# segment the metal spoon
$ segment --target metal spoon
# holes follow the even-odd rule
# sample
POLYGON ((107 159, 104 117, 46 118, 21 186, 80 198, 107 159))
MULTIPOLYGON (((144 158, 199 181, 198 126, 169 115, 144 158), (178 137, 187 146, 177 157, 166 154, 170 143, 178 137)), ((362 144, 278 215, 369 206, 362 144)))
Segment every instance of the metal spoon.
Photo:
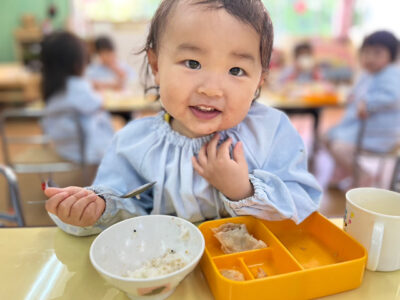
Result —
MULTIPOLYGON (((112 195, 121 198, 129 198, 137 196, 135 197, 139 199, 140 199, 140 194, 154 186, 155 183, 156 185, 156 181, 152 181, 154 182, 150 182, 138 187, 131 191, 122 195, 121 195, 111 192, 96 193, 96 195, 100 196, 105 195, 112 195)), ((43 183, 42 184, 42 188, 44 189, 48 187, 59 187, 58 185, 53 182, 55 181, 49 180, 48 180, 43 183)), ((48 200, 42 200, 44 201, 39 200, 41 201, 27 201, 27 203, 32 204, 37 204, 44 203, 48 200)))
POLYGON ((112 195, 116 196, 120 198, 130 198, 136 196, 136 197, 140 195, 140 194, 148 189, 150 189, 155 183, 156 185, 156 181, 152 181, 154 182, 150 182, 138 187, 131 191, 125 194, 121 195, 116 194, 112 192, 97 193, 95 194, 99 196, 104 195, 112 195))

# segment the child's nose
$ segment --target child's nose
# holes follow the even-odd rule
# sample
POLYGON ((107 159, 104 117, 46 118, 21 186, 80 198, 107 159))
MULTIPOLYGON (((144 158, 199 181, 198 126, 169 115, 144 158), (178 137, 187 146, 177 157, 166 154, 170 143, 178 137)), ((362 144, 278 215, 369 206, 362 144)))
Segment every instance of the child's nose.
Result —
POLYGON ((218 98, 223 97, 223 91, 221 87, 217 78, 210 78, 213 76, 210 76, 209 78, 198 87, 197 92, 204 95, 208 97, 213 97, 218 98))
POLYGON ((198 93, 205 95, 209 97, 217 97, 219 98, 223 96, 223 93, 221 89, 214 87, 207 87, 203 86, 198 88, 198 93))

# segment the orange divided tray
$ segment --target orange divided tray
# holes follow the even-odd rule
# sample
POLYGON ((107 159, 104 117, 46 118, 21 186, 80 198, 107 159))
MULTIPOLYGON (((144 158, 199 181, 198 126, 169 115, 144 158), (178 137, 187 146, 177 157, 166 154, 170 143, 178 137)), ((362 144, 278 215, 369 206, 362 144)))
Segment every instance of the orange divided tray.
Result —
POLYGON ((271 299, 309 299, 329 295, 356 288, 361 284, 367 256, 367 252, 358 242, 316 211, 298 226, 292 220, 276 221, 267 221, 248 216, 244 216, 210 221, 202 223, 199 227, 205 238, 205 251, 200 264, 213 294, 216 300, 271 299), (268 246, 267 248, 228 254, 223 254, 219 241, 215 238, 212 229, 225 223, 237 223, 246 224, 247 229, 256 239, 263 240, 268 246), (232 269, 240 271, 245 276, 245 281, 234 281, 226 278, 220 274, 220 269, 232 269), (256 278, 261 269, 267 276, 263 278, 256 278))

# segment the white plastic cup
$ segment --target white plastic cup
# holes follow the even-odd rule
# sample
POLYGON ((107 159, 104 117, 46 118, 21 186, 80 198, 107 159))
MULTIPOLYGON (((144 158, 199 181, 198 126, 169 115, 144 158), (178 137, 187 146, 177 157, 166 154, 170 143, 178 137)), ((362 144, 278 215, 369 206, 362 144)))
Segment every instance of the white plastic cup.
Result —
POLYGON ((344 219, 344 230, 356 239, 367 249, 368 253, 367 269, 373 271, 394 271, 400 269, 400 194, 398 193, 382 189, 372 188, 358 188, 350 190, 346 194, 346 211, 344 219))

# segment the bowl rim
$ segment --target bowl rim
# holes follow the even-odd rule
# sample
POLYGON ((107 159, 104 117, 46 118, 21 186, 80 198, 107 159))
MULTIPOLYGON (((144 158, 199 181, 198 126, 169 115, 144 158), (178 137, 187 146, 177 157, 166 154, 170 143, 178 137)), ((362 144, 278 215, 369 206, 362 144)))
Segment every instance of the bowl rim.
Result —
POLYGON ((93 266, 100 274, 104 274, 111 278, 127 282, 148 282, 161 280, 166 279, 184 271, 185 270, 190 268, 199 261, 203 254, 205 249, 205 241, 203 235, 197 226, 190 222, 185 219, 176 216, 164 215, 144 215, 130 218, 116 223, 110 226, 103 231, 99 233, 93 241, 90 247, 89 254, 90 260, 93 266), (153 217, 159 218, 178 219, 189 226, 195 229, 195 231, 199 234, 201 242, 201 247, 202 251, 188 264, 182 268, 170 273, 160 276, 148 278, 143 278, 125 277, 114 274, 107 271, 102 268, 98 264, 95 260, 93 255, 94 249, 96 242, 100 236, 115 226, 119 226, 123 223, 131 221, 132 219, 143 218, 150 218, 155 218, 153 217))

